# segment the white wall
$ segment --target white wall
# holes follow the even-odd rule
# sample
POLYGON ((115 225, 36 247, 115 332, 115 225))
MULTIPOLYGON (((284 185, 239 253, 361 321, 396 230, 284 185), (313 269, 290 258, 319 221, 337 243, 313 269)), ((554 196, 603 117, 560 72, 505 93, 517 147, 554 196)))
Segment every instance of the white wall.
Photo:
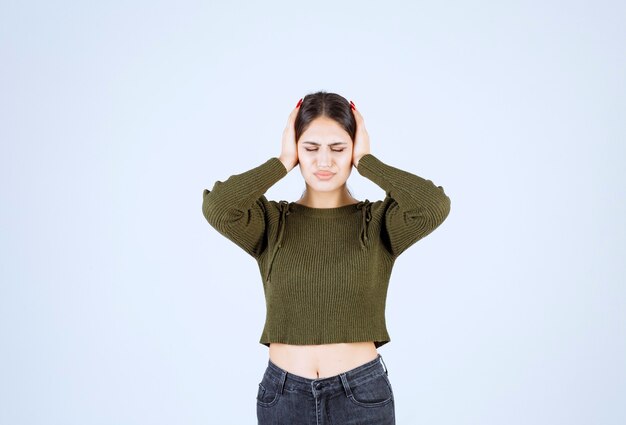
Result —
MULTIPOLYGON (((265 315, 261 278, 254 260, 208 225, 201 213, 202 189, 280 154, 280 137, 289 112, 303 95, 321 89, 352 99, 365 117, 373 151, 381 160, 437 182, 452 199, 451 214, 441 227, 401 255, 393 271, 387 307, 391 343, 381 348, 394 386, 398 424, 626 424, 626 224, 626 119, 625 3, 616 1, 420 2, 250 2, 152 1, 78 2, 3 2, 0 7, 0 424, 256 424, 254 396, 267 360, 267 348, 258 343, 265 315)), ((268 191, 268 198, 297 200, 305 184, 297 168, 268 191)), ((354 170, 348 184, 358 199, 382 199, 385 193, 354 170)))

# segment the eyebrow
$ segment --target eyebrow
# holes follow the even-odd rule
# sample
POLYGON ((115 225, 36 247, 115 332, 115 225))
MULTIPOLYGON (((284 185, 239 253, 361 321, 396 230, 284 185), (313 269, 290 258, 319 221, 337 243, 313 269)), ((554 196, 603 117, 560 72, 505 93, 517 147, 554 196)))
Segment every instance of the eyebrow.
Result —
MULTIPOLYGON (((329 146, 343 145, 347 145, 347 142, 337 142, 329 144, 329 146)), ((304 141, 303 143, 309 144, 317 146, 321 146, 321 144, 316 142, 308 141, 304 141)))

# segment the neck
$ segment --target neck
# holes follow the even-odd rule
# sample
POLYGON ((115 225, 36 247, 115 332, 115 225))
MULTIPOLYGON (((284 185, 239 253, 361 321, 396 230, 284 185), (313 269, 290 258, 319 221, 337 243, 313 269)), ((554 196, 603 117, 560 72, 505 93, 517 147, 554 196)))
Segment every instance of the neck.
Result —
POLYGON ((345 185, 343 188, 329 192, 321 192, 312 190, 307 187, 304 194, 297 202, 297 203, 314 208, 334 208, 358 202, 359 201, 350 196, 345 185))

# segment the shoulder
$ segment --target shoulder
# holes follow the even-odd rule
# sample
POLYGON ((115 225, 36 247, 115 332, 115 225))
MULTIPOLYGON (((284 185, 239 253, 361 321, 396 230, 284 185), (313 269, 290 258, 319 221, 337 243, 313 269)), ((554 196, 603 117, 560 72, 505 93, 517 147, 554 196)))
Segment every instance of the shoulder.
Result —
POLYGON ((272 215, 284 213, 288 213, 289 211, 290 202, 283 200, 279 200, 267 199, 265 195, 262 195, 256 202, 264 211, 268 215, 272 215))
POLYGON ((396 202, 394 199, 387 195, 384 199, 371 202, 366 200, 367 204, 367 209, 368 207, 373 215, 384 215, 396 202))

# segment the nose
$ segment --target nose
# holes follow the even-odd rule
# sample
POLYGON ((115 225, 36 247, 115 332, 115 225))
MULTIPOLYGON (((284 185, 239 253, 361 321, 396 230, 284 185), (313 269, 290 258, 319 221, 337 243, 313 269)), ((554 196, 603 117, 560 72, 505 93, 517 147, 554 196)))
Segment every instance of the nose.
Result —
POLYGON ((328 151, 324 149, 320 149, 319 151, 320 153, 318 159, 318 165, 321 169, 322 168, 330 167, 331 156, 329 152, 328 151))

